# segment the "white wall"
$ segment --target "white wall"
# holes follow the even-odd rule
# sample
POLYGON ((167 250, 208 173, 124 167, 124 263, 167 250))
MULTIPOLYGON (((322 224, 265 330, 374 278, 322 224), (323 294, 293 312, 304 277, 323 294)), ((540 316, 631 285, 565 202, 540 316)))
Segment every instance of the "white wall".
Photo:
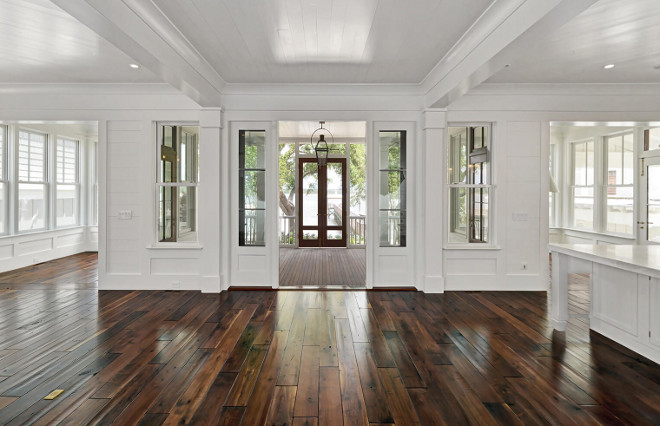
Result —
MULTIPOLYGON (((536 85, 482 85, 448 107, 447 122, 494 122, 493 141, 493 182, 495 186, 494 233, 495 248, 478 250, 444 250, 445 290, 543 290, 548 288, 548 258, 547 245, 549 241, 548 222, 548 156, 550 140, 550 122, 590 121, 595 122, 633 122, 656 121, 660 113, 660 89, 651 85, 644 87, 617 85, 572 86, 536 85), (522 270, 523 262, 528 266, 522 270)), ((622 242, 605 236, 587 236, 582 233, 573 233, 565 237, 577 242, 580 237, 600 244, 622 242)), ((553 238, 565 238, 561 231, 554 231, 553 238)))
MULTIPOLYGON (((233 284, 231 272, 236 250, 232 242, 234 201, 231 197, 230 127, 233 122, 268 122, 274 130, 277 120, 359 120, 367 122, 367 140, 373 149, 375 130, 384 123, 406 123, 414 128, 414 179, 418 183, 411 194, 409 238, 399 286, 411 285, 428 292, 448 290, 542 290, 547 288, 548 198, 548 172, 549 122, 554 121, 652 121, 660 115, 660 91, 611 87, 588 90, 581 88, 564 89, 548 86, 484 86, 455 101, 447 110, 423 110, 422 98, 394 92, 350 95, 347 89, 319 94, 286 93, 283 88, 271 92, 231 93, 225 96, 223 110, 204 110, 187 98, 163 86, 137 88, 111 85, 94 88, 41 88, 32 95, 10 93, 0 98, 0 118, 11 120, 91 120, 99 122, 99 225, 98 230, 100 289, 195 289, 218 292, 233 284), (446 170, 444 161, 446 124, 456 122, 493 122, 492 161, 494 187, 492 205, 494 246, 489 248, 451 249, 441 238, 445 224, 446 170), (164 248, 155 244, 155 183, 156 147, 154 123, 158 121, 195 121, 200 123, 201 172, 199 207, 200 242, 197 246, 164 248), (118 220, 118 210, 132 210, 131 220, 118 220)), ((390 285, 375 272, 383 262, 372 238, 367 248, 367 282, 370 287, 390 285)), ((279 250, 273 243, 265 251, 269 265, 264 279, 248 283, 255 285, 276 285, 279 250)), ((26 240, 23 246, 15 245, 10 249, 34 257, 31 247, 41 245, 26 240)), ((375 236, 376 208, 370 210, 368 236, 375 236)), ((60 241, 69 241, 76 237, 63 236, 60 241)), ((276 229, 269 238, 276 242, 276 229)), ((372 163, 371 182, 376 176, 372 163)), ((50 244, 58 245, 59 234, 50 244)))

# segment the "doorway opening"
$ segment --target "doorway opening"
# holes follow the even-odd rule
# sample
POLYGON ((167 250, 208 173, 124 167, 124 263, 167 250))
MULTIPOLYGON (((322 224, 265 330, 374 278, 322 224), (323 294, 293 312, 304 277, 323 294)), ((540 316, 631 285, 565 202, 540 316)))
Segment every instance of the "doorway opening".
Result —
POLYGON ((278 149, 279 165, 278 224, 280 251, 280 287, 364 287, 366 278, 366 122, 341 121, 327 122, 324 126, 333 134, 328 144, 329 150, 327 164, 319 164, 315 152, 315 141, 310 138, 319 122, 307 121, 284 121, 279 123, 279 140, 278 149))

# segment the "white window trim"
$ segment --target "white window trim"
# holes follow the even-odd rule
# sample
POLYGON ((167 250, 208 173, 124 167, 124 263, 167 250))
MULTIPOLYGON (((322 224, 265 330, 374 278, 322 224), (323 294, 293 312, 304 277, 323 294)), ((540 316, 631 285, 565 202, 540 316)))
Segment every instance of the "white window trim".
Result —
MULTIPOLYGON (((599 230, 599 233, 624 238, 634 238, 636 233, 635 224, 635 206, 636 202, 635 197, 635 175, 634 165, 636 161, 635 139, 635 129, 628 130, 614 133, 603 136, 602 174, 603 183, 602 188, 602 202, 600 206, 602 219, 602 226, 599 230), (609 140, 618 137, 623 137, 630 134, 633 138, 633 162, 632 181, 630 184, 610 185, 608 181, 608 176, 609 162, 608 158, 609 146, 609 140), (607 207, 607 190, 609 187, 620 188, 631 188, 633 195, 633 220, 631 224, 632 233, 620 233, 608 230, 607 207)), ((622 161, 623 162, 623 154, 622 161)))
POLYGON ((52 229, 50 224, 52 207, 51 206, 51 186, 49 181, 50 173, 53 169, 49 166, 51 155, 50 150, 52 145, 50 142, 50 133, 19 126, 15 128, 14 155, 13 161, 14 165, 14 182, 15 182, 13 214, 13 235, 26 234, 46 231, 52 229), (19 179, 19 153, 20 133, 24 132, 43 135, 45 137, 44 148, 44 168, 42 181, 23 181, 19 179), (20 184, 40 184, 44 185, 44 227, 36 229, 24 230, 19 230, 19 206, 20 184))
MULTIPOLYGON (((199 242, 200 229, 199 216, 199 190, 200 178, 195 182, 182 182, 174 183, 162 182, 161 142, 163 134, 163 126, 188 126, 201 128, 199 122, 185 121, 159 121, 154 123, 155 127, 155 139, 156 149, 154 150, 156 163, 156 178, 153 197, 154 203, 154 215, 155 219, 153 231, 153 243, 147 248, 152 249, 174 248, 191 249, 199 249, 202 247, 199 242), (192 187, 196 188, 196 204, 195 208, 197 232, 197 236, 195 241, 186 242, 176 241, 159 241, 160 187, 192 187)), ((197 139, 197 146, 201 156, 201 146, 198 132, 197 139)))
MULTIPOLYGON (((444 242, 444 247, 448 249, 474 249, 478 248, 487 250, 500 249, 495 240, 494 220, 496 191, 497 186, 494 181, 493 161, 495 149, 494 148, 493 137, 494 123, 490 122, 451 122, 446 125, 445 137, 447 148, 447 163, 449 162, 451 151, 451 147, 449 143, 449 129, 453 127, 488 127, 488 180, 489 184, 450 183, 447 179, 445 194, 447 218, 449 221, 453 213, 449 211, 451 191, 452 188, 483 188, 488 189, 488 241, 484 243, 472 242, 451 242, 449 239, 450 234, 448 221, 443 225, 447 227, 446 238, 444 242)), ((447 169, 449 164, 444 164, 447 169)))
POLYGON ((72 137, 61 135, 57 135, 55 139, 54 160, 54 192, 53 197, 54 201, 53 210, 54 229, 63 229, 81 226, 81 214, 80 210, 81 200, 81 160, 81 140, 72 137), (58 190, 60 185, 75 185, 75 195, 74 210, 76 213, 76 223, 67 225, 60 226, 57 222, 57 214, 58 190), (60 182, 58 179, 59 167, 58 146, 61 141, 67 141, 76 143, 75 181, 71 183, 60 182))

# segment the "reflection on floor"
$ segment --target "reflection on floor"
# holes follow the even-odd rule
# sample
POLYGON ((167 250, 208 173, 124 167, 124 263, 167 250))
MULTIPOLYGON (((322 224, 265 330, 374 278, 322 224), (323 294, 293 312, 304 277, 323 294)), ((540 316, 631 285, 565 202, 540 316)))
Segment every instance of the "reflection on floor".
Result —
MULTIPOLYGON (((581 326, 587 318, 572 318, 566 333, 554 333, 548 319, 547 292, 450 292, 432 295, 413 291, 226 291, 216 295, 192 291, 98 291, 95 287, 96 255, 83 254, 0 275, 0 409, 0 424, 103 424, 286 425, 307 424, 350 426, 377 424, 405 425, 660 424, 660 366, 581 326), (43 400, 54 388, 64 390, 55 400, 43 400)), ((570 288, 571 314, 580 314, 588 304, 587 277, 572 275, 570 288)))
POLYGON ((288 287, 293 286, 311 286, 316 287, 339 286, 365 288, 366 266, 366 258, 365 249, 327 248, 280 248, 280 286, 288 287))

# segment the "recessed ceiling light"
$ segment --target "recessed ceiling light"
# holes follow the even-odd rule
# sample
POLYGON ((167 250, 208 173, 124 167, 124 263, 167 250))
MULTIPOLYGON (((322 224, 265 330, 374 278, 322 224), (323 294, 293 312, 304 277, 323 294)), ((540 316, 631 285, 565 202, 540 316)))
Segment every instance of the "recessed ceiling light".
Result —
POLYGON ((606 69, 611 69, 615 67, 615 64, 606 64, 608 65, 604 65, 603 68, 606 69))
POLYGON ((660 65, 658 65, 656 66, 652 67, 657 70, 660 70, 660 65))
POLYGON ((129 64, 129 67, 134 68, 132 69, 137 69, 141 67, 137 64, 131 63, 133 64, 129 64))

